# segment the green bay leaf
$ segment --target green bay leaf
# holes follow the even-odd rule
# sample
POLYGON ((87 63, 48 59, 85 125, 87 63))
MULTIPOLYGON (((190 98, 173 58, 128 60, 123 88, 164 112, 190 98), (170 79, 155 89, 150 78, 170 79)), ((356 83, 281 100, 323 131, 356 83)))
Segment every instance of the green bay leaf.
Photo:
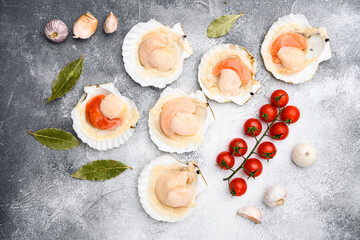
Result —
POLYGON ((35 137, 35 139, 44 145, 52 149, 59 150, 66 150, 70 149, 75 148, 81 145, 81 143, 71 134, 62 130, 54 128, 46 128, 37 131, 33 133, 29 131, 28 132, 35 137))
POLYGON ((81 58, 74 61, 65 66, 60 72, 54 81, 52 87, 52 95, 48 98, 47 103, 51 102, 53 100, 62 96, 72 89, 74 87, 81 75, 83 66, 83 56, 81 56, 81 58))
POLYGON ((71 176, 78 179, 81 179, 93 181, 103 181, 116 177, 129 168, 132 169, 132 168, 121 162, 113 160, 98 160, 91 162, 83 166, 77 171, 73 174, 71 176))
POLYGON ((240 16, 244 14, 243 12, 242 14, 236 15, 225 15, 218 18, 213 21, 209 26, 207 30, 207 36, 213 38, 217 38, 227 34, 232 27, 240 16))

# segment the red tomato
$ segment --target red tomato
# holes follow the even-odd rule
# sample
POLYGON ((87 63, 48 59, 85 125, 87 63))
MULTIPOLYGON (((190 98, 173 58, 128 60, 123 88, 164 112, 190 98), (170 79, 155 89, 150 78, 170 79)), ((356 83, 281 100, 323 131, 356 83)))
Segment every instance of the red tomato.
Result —
POLYGON ((247 120, 244 125, 244 132, 249 136, 257 136, 261 133, 262 129, 262 125, 260 121, 258 119, 254 118, 251 118, 247 120))
POLYGON ((289 100, 289 97, 287 93, 283 90, 279 89, 279 90, 274 91, 271 96, 271 103, 273 106, 282 108, 282 107, 286 106, 289 100), (276 101, 277 99, 278 101, 278 102, 276 101))
POLYGON ((269 132, 272 137, 277 140, 282 140, 286 138, 288 136, 289 130, 288 126, 285 123, 281 122, 275 122, 271 127, 269 132))
POLYGON ((228 169, 233 167, 235 162, 235 158, 229 152, 223 151, 225 152, 221 152, 217 157, 216 161, 218 166, 222 169, 228 169))
POLYGON ((272 159, 276 154, 276 148, 274 144, 270 142, 264 142, 260 144, 257 150, 260 157, 260 158, 267 159, 272 159))
POLYGON ((247 185, 246 181, 242 178, 236 178, 232 180, 229 185, 230 191, 230 193, 234 196, 239 196, 244 195, 247 189, 247 185))
POLYGON ((294 123, 298 121, 300 117, 300 112, 298 108, 294 106, 288 106, 281 112, 280 117, 280 119, 289 123, 290 124, 294 123))
POLYGON ((249 176, 254 177, 254 178, 259 176, 262 172, 263 167, 261 161, 255 158, 249 158, 245 163, 243 167, 244 167, 244 172, 249 176))
POLYGON ((243 139, 239 138, 236 138, 232 140, 229 145, 229 152, 234 156, 238 156, 245 155, 245 152, 246 154, 248 148, 247 144, 243 139))
POLYGON ((266 104, 262 106, 259 111, 259 116, 262 120, 266 122, 270 122, 274 121, 278 113, 276 107, 270 104, 266 104))

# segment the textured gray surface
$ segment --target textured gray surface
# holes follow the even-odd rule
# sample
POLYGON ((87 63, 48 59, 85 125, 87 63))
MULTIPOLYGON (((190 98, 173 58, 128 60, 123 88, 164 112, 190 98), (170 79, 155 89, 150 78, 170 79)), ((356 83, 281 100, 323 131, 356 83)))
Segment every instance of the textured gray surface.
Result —
POLYGON ((0 238, 9 239, 131 239, 199 239, 360 239, 360 233, 360 165, 359 160, 360 136, 360 79, 359 59, 360 3, 356 1, 243 1, 177 1, 97 1, 79 0, 71 3, 67 1, 2 1, 0 7, 1 18, 0 146, 1 171, 0 178, 0 238), (219 43, 234 43, 246 47, 255 57, 258 63, 257 79, 261 81, 262 89, 244 106, 211 103, 218 120, 209 129, 203 147, 197 152, 176 156, 181 160, 195 159, 200 162, 210 187, 199 197, 197 208, 193 215, 182 223, 171 224, 158 222, 150 218, 143 210, 137 196, 137 178, 145 164, 161 153, 148 138, 147 115, 162 91, 151 87, 143 88, 130 79, 124 70, 121 54, 121 47, 124 36, 134 24, 152 18, 169 25, 181 22, 194 50, 194 55, 186 61, 183 76, 171 85, 190 92, 199 89, 196 76, 200 58, 209 48, 219 43), (83 85, 111 82, 112 80, 124 95, 132 98, 137 104, 141 117, 134 136, 124 145, 119 148, 104 152, 94 150, 85 145, 69 151, 54 151, 43 146, 26 133, 28 129, 34 131, 47 127, 55 127, 72 132, 70 112, 83 92, 83 85), (230 139, 241 135, 242 124, 246 118, 255 116, 260 106, 266 103, 271 92, 280 87, 289 92, 291 104, 299 106, 302 116, 298 123, 291 127, 290 136, 284 141, 276 143, 278 150, 277 158, 265 165, 261 178, 249 181, 248 192, 242 198, 231 198, 222 179, 227 173, 219 171, 214 162, 217 153, 224 150, 230 139), (275 79, 264 68, 259 51, 261 42, 270 26, 277 18, 290 12, 305 14, 313 26, 325 26, 329 33, 334 58, 320 65, 315 77, 309 82, 301 85, 286 84, 275 79), (58 18, 64 21, 71 30, 73 22, 88 10, 99 19, 99 28, 91 39, 82 41, 70 38, 60 44, 51 43, 44 37, 43 28, 49 20, 58 18), (73 179, 69 175, 91 160, 111 158, 123 161, 135 168, 114 179, 98 183, 73 179), (50 95, 52 81, 63 66, 84 54, 83 73, 76 87, 62 98, 46 105, 46 99, 50 95), (292 147, 301 142, 312 142, 318 150, 318 160, 314 166, 303 170, 293 164, 290 157, 292 147), (206 28, 213 19, 221 15, 245 12, 228 35, 218 39, 206 38, 206 28), (289 191, 289 201, 279 208, 269 210, 261 200, 265 187, 276 183, 284 185, 289 191), (236 209, 248 205, 256 205, 263 211, 264 219, 260 226, 241 218, 235 218, 236 209), (113 11, 119 20, 119 30, 111 35, 104 35, 101 25, 109 11, 113 11))

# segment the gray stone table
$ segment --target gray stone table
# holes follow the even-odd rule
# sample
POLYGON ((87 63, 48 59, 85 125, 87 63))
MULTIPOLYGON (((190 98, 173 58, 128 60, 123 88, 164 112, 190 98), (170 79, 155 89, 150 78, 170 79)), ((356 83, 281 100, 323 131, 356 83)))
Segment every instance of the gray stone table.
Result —
POLYGON ((1 21, 0 45, 1 49, 0 76, 0 238, 7 239, 360 239, 360 138, 360 78, 359 59, 360 1, 314 1, 310 0, 258 1, 216 0, 184 1, 102 0, 54 1, 46 0, 22 1, 2 0, 0 4, 1 21), (170 86, 189 91, 198 90, 197 67, 203 54, 211 47, 221 43, 232 43, 244 46, 255 56, 258 64, 257 78, 263 86, 248 103, 241 107, 231 103, 225 104, 210 102, 217 119, 207 132, 204 144, 199 151, 175 156, 182 161, 194 159, 199 162, 209 186, 199 197, 195 213, 183 222, 172 224, 154 221, 143 210, 137 194, 137 179, 145 164, 162 154, 150 140, 147 125, 148 112, 160 95, 161 90, 151 87, 144 88, 134 82, 125 72, 121 55, 121 48, 125 34, 137 23, 153 18, 169 25, 181 22, 194 50, 194 54, 185 63, 184 74, 170 86), (54 151, 42 145, 26 132, 53 126, 74 133, 70 114, 86 85, 113 81, 121 92, 136 101, 141 117, 133 137, 121 147, 103 152, 91 149, 85 144, 70 151, 54 151), (278 153, 275 159, 265 164, 263 174, 256 180, 248 179, 248 191, 242 198, 231 197, 223 178, 228 174, 215 166, 216 156, 232 138, 242 136, 242 125, 247 118, 256 116, 259 108, 268 101, 269 95, 277 88, 285 89, 290 94, 290 103, 299 107, 302 118, 290 128, 290 136, 284 141, 276 143, 278 153), (299 85, 287 84, 277 80, 264 68, 260 53, 260 46, 268 29, 277 18, 292 12, 305 14, 313 26, 325 26, 329 32, 333 58, 321 64, 314 78, 309 82, 299 85), (68 39, 60 44, 51 43, 45 37, 43 31, 45 24, 52 19, 60 19, 66 23, 71 31, 74 21, 88 10, 99 19, 99 27, 94 36, 87 40, 68 39), (111 180, 103 182, 80 181, 69 176, 81 166, 96 159, 114 159, 122 161, 135 168, 111 180), (77 85, 65 96, 49 104, 45 103, 51 92, 51 84, 61 68, 84 54, 83 73, 77 85), (216 39, 207 38, 206 29, 210 22, 218 16, 245 12, 227 36, 216 39), (311 142, 319 150, 316 165, 305 169, 296 166, 291 160, 291 149, 300 142, 311 142), (273 184, 282 184, 289 190, 289 200, 278 209, 270 209, 263 203, 262 196, 265 188, 273 184), (259 225, 235 216, 237 209, 248 204, 259 207, 263 213, 263 223, 259 225), (119 19, 119 30, 107 36, 102 30, 103 21, 111 10, 119 19))

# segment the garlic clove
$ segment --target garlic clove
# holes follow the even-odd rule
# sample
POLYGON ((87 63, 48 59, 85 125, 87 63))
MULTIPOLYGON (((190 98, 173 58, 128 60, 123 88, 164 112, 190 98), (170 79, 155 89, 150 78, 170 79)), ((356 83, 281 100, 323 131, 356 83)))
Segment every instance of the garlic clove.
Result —
POLYGON ((252 220, 254 223, 259 224, 260 224, 262 219, 262 215, 261 211, 257 208, 252 206, 246 206, 248 207, 244 207, 238 210, 238 215, 239 215, 248 219, 252 220))
POLYGON ((291 156, 292 156, 292 159, 296 165, 303 167, 307 167, 312 165, 316 161, 317 153, 315 148, 311 144, 305 143, 301 143, 303 144, 299 144, 293 148, 291 156))
POLYGON ((278 185, 274 185, 266 189, 265 193, 264 194, 264 202, 270 207, 276 207, 280 206, 286 202, 288 194, 287 193, 286 189, 282 186, 278 185))
POLYGON ((115 32, 117 29, 118 23, 117 19, 113 13, 111 11, 110 13, 107 17, 104 23, 103 28, 105 33, 109 34, 115 32))
POLYGON ((65 40, 67 38, 68 34, 68 29, 65 23, 60 20, 52 20, 46 24, 44 31, 45 34, 48 39, 53 42, 61 42, 65 40))
POLYGON ((73 38, 87 39, 91 37, 95 32, 97 28, 98 22, 98 21, 91 13, 87 12, 87 13, 83 15, 74 23, 73 28, 73 34, 74 34, 73 38))

